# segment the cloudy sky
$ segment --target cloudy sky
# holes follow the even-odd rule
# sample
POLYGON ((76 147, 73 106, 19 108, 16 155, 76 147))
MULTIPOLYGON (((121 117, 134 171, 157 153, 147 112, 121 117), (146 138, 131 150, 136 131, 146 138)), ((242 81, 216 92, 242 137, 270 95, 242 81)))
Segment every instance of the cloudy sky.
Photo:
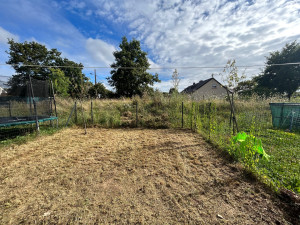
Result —
MULTIPOLYGON (((172 71, 177 68, 181 77, 180 90, 193 83, 205 79, 210 78, 212 73, 219 74, 229 59, 236 59, 237 65, 262 65, 257 67, 247 68, 245 72, 248 78, 258 74, 263 67, 269 52, 279 50, 287 43, 295 40, 300 42, 300 0, 294 0, 177 0, 87 0, 83 1, 77 0, 62 1, 56 0, 0 0, 0 65, 8 60, 8 55, 4 51, 8 49, 7 38, 12 38, 18 42, 31 41, 36 41, 45 45, 49 48, 56 48, 63 53, 63 56, 87 66, 105 67, 110 65, 114 60, 112 53, 117 49, 123 35, 130 39, 135 38, 141 42, 142 49, 148 53, 148 57, 152 68, 151 73, 157 72, 162 82, 154 86, 166 92, 171 86, 171 80, 172 71), (203 67, 218 67, 216 68, 201 68, 203 67)), ((106 79, 109 75, 109 69, 103 69, 97 68, 98 80, 107 85, 106 79)), ((0 66, 0 75, 10 75, 15 72, 8 66, 0 66)), ((85 69, 84 73, 94 81, 91 75, 92 69, 85 69)), ((222 81, 221 75, 215 75, 218 80, 222 81)), ((244 67, 239 69, 244 72, 244 67)))

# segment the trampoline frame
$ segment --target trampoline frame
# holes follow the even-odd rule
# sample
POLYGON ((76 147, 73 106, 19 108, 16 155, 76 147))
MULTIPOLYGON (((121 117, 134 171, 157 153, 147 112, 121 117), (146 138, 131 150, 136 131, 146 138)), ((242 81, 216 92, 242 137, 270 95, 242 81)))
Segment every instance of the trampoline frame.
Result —
POLYGON ((31 96, 29 97, 31 98, 30 103, 30 109, 31 107, 31 102, 33 103, 34 111, 34 115, 26 117, 15 117, 17 116, 11 117, 0 117, 0 120, 5 118, 9 121, 6 123, 0 123, 0 128, 2 127, 6 127, 22 125, 31 124, 36 124, 36 129, 38 133, 39 131, 39 122, 51 121, 56 120, 56 127, 58 127, 58 118, 57 114, 55 96, 53 86, 53 84, 51 80, 50 81, 51 86, 50 87, 52 94, 53 102, 54 104, 55 116, 52 116, 52 102, 51 105, 51 112, 49 116, 50 117, 44 116, 38 116, 37 113, 37 109, 36 102, 34 97, 34 93, 32 83, 31 76, 29 75, 28 74, 30 91, 31 96))
MULTIPOLYGON (((0 123, 0 127, 8 127, 13 126, 24 125, 36 123, 36 122, 35 118, 26 117, 0 117, 0 121, 1 119, 2 118, 17 118, 11 122, 5 123, 0 123), (28 118, 30 118, 30 120, 25 120, 28 118), (17 121, 18 120, 20 121, 17 121)), ((58 120, 58 117, 52 116, 48 117, 41 118, 43 117, 38 118, 38 122, 43 122, 47 121, 58 120)))

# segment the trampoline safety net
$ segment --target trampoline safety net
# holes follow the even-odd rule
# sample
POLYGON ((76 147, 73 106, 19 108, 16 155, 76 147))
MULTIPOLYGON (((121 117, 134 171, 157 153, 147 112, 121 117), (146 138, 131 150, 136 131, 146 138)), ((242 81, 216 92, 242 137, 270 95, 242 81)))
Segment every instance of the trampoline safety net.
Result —
POLYGON ((54 115, 53 108, 53 97, 50 96, 51 91, 50 86, 48 81, 44 80, 31 79, 23 80, 23 82, 16 83, 10 82, 9 77, 0 76, 0 128, 3 127, 14 126, 18 125, 34 123, 36 122, 36 118, 40 121, 44 121, 48 120, 57 119, 54 115))

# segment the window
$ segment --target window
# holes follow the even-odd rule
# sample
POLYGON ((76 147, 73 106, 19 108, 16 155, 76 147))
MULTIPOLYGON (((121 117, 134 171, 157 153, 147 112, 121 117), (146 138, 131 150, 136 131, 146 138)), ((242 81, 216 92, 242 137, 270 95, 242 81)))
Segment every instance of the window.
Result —
POLYGON ((215 85, 214 83, 212 86, 212 89, 216 89, 217 87, 216 83, 215 85))

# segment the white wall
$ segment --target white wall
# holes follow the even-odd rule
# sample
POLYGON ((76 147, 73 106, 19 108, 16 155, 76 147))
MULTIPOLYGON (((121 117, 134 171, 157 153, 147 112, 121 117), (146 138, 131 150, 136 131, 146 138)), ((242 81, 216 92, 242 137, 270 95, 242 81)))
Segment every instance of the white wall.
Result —
POLYGON ((227 96, 227 92, 225 88, 221 86, 218 82, 212 79, 192 94, 192 99, 197 100, 208 99, 219 98, 223 98, 227 96))

